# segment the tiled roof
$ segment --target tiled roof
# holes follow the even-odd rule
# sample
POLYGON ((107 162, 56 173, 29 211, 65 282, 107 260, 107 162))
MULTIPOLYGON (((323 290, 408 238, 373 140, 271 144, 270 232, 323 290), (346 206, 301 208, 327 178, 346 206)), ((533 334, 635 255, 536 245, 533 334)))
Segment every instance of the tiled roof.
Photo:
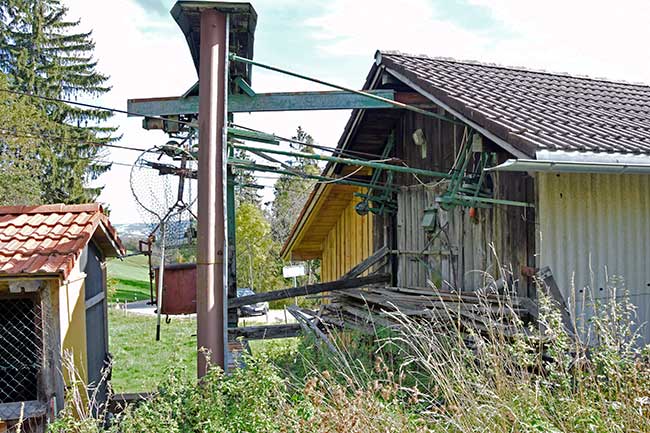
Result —
POLYGON ((531 157, 539 150, 639 153, 650 153, 650 86, 521 69, 440 58, 417 56, 394 52, 380 52, 378 58, 382 65, 400 74, 457 112, 531 157))
POLYGON ((106 256, 113 256, 124 253, 124 247, 99 204, 71 205, 58 205, 0 207, 0 274, 58 274, 67 277, 80 253, 93 236, 97 236, 99 245, 106 256))

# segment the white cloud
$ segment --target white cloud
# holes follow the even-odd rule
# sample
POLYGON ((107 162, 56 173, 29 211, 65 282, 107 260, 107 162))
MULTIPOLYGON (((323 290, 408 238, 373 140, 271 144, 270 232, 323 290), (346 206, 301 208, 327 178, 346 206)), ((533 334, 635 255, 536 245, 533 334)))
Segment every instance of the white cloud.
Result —
MULTIPOLYGON (((392 1, 382 0, 332 0, 322 4, 322 15, 305 18, 298 17, 304 25, 295 26, 295 37, 305 39, 329 59, 325 64, 319 64, 317 76, 334 82, 359 84, 365 76, 365 70, 358 76, 342 76, 338 67, 340 63, 361 58, 370 61, 376 49, 397 49, 407 52, 477 60, 622 79, 650 82, 650 63, 648 57, 650 3, 632 0, 615 3, 583 0, 534 2, 517 0, 469 0, 465 8, 479 7, 480 11, 472 19, 483 14, 488 25, 473 26, 465 17, 455 16, 450 19, 445 1, 417 0, 392 1)), ((153 97, 179 94, 195 81, 196 75, 185 40, 171 17, 148 13, 132 0, 112 0, 108 6, 98 7, 98 1, 65 0, 70 9, 70 18, 81 18, 83 29, 93 29, 99 70, 110 75, 113 90, 96 102, 125 109, 127 98, 153 97)), ((289 137, 300 124, 322 144, 335 146, 349 112, 326 112, 238 114, 234 120, 251 127, 289 137)), ((99 180, 107 186, 100 199, 111 204, 114 221, 121 222, 138 220, 137 211, 129 190, 127 167, 116 166, 99 180)), ((120 126, 124 145, 146 148, 167 140, 162 133, 142 131, 140 119, 116 115, 111 122, 120 126)), ((256 91, 323 90, 322 86, 256 68, 253 83, 256 91)), ((282 0, 278 2, 263 0, 257 6, 265 15, 259 17, 259 23, 272 22, 274 8, 303 4, 297 0, 282 0)), ((300 54, 279 51, 256 54, 288 66, 300 54)), ((133 162, 138 155, 128 151, 112 151, 110 158, 115 161, 133 162)), ((271 190, 265 190, 267 200, 271 197, 271 190)))
POLYGON ((319 42, 319 46, 329 54, 342 56, 351 55, 370 57, 378 49, 398 49, 406 52, 418 54, 425 53, 446 56, 476 56, 484 50, 487 42, 479 32, 471 32, 453 23, 443 20, 432 2, 427 0, 405 0, 398 3, 380 0, 359 0, 353 1, 336 0, 326 3, 325 12, 322 16, 308 19, 305 24, 313 30, 312 36, 319 42))
POLYGON ((469 0, 472 4, 486 7, 502 26, 515 34, 515 38, 499 41, 497 48, 503 59, 541 68, 636 81, 650 82, 650 66, 647 43, 650 38, 650 2, 635 0, 622 0, 617 2, 580 0, 565 1, 559 0, 549 0, 542 2, 531 2, 512 0, 469 0))
MULTIPOLYGON (((130 0, 111 0, 110 6, 98 7, 98 2, 83 0, 66 0, 71 20, 81 18, 81 30, 92 29, 96 44, 95 57, 99 60, 98 71, 110 75, 111 91, 100 98, 87 101, 109 107, 125 110, 127 98, 150 97, 180 94, 196 80, 196 73, 185 41, 176 25, 171 18, 159 18, 151 16, 130 0)), ((98 183, 105 186, 99 200, 110 205, 112 211, 111 218, 114 222, 130 222, 139 220, 137 206, 131 195, 129 180, 130 168, 115 164, 110 172, 100 177, 98 183)), ((120 145, 142 148, 149 148, 167 140, 161 132, 147 132, 142 129, 140 118, 117 114, 108 122, 119 127, 119 133, 123 135, 120 145)), ((108 160, 132 164, 138 156, 137 152, 125 150, 111 149, 108 160)))
POLYGON ((449 20, 444 1, 406 0, 397 4, 384 0, 335 0, 327 3, 324 15, 306 21, 319 47, 328 54, 343 56, 361 55, 369 56, 377 49, 395 49, 410 53, 494 62, 510 65, 628 80, 650 82, 647 42, 650 38, 650 3, 638 0, 625 0, 617 2, 578 0, 551 0, 540 2, 513 0, 469 0, 465 8, 480 8, 479 14, 486 14, 485 21, 493 23, 489 30, 482 25, 475 30, 465 16, 449 20))

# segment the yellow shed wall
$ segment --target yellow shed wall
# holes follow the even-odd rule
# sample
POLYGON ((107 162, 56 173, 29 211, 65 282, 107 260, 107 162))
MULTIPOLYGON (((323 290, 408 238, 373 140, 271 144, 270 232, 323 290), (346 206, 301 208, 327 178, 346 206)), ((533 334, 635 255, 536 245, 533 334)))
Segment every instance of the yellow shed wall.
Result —
MULTIPOLYGON (((62 282, 59 288, 59 313, 62 347, 62 351, 65 357, 67 352, 71 353, 74 357, 74 363, 76 371, 83 383, 88 383, 87 365, 86 324, 85 293, 85 274, 80 271, 77 264, 66 281, 62 282)), ((71 373, 67 371, 65 375, 67 385, 71 373)))
POLYGON ((371 213, 361 216, 356 213, 355 206, 361 199, 354 197, 340 215, 336 224, 332 228, 323 242, 321 266, 321 281, 325 282, 335 280, 339 278, 360 262, 370 256, 373 252, 373 217, 371 213))

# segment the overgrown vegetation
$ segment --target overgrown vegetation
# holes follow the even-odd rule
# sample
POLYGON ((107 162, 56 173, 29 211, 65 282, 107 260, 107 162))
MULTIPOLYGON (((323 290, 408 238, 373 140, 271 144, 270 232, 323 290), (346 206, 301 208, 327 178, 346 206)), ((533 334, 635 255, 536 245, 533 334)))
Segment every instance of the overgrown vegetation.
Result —
MULTIPOLYGON (((483 330, 442 328, 439 321, 421 323, 397 314, 393 319, 401 323, 399 331, 378 330, 374 338, 347 331, 332 333, 332 343, 337 349, 334 354, 323 342, 304 338, 298 345, 270 344, 247 359, 247 367, 225 377, 215 368, 199 386, 183 367, 171 368, 165 380, 157 385, 157 394, 150 400, 130 408, 113 423, 112 431, 145 432, 276 432, 481 432, 613 432, 650 431, 650 367, 647 350, 641 349, 634 330, 634 312, 629 303, 612 298, 610 304, 598 306, 596 315, 589 325, 592 335, 597 335, 590 346, 577 342, 563 326, 560 313, 545 298, 540 301, 540 325, 534 327, 518 322, 522 334, 514 338, 501 334, 498 328, 483 330)), ((96 426, 75 431, 98 431, 96 426)))

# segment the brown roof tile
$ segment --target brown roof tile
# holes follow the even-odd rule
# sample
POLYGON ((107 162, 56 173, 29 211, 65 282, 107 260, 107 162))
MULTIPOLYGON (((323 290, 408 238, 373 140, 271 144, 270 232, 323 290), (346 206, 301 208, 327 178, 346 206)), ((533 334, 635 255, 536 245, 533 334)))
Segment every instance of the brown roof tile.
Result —
POLYGON ((123 254, 125 250, 117 234, 99 204, 67 205, 56 204, 39 206, 14 206, 0 207, 0 274, 58 274, 67 277, 80 253, 94 235, 101 235, 100 244, 112 246, 104 249, 107 255, 123 254), (109 237, 105 237, 102 230, 96 233, 96 229, 101 223, 109 237))
POLYGON ((380 53, 381 64, 411 80, 425 91, 532 158, 537 150, 587 151, 592 152, 650 153, 650 86, 499 66, 385 51, 380 53))

